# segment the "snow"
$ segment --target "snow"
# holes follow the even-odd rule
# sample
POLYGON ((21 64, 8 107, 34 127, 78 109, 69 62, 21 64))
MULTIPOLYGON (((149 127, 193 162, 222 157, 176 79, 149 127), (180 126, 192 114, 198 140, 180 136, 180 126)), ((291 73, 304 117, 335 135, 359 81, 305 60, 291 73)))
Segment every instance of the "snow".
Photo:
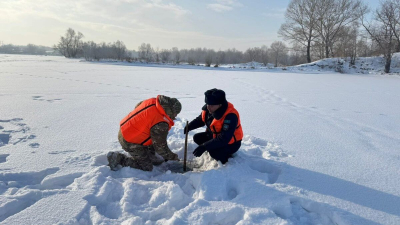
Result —
MULTIPOLYGON (((246 70, 265 71, 266 69, 270 72, 275 72, 282 71, 286 72, 305 73, 330 73, 335 72, 349 74, 378 74, 382 75, 385 74, 384 71, 385 59, 381 56, 376 56, 372 57, 357 57, 353 66, 350 63, 350 58, 329 58, 316 61, 311 63, 303 64, 295 66, 279 67, 274 67, 274 64, 268 63, 267 67, 263 63, 253 62, 237 64, 228 64, 218 66, 221 68, 232 70, 246 70)), ((400 53, 395 53, 392 58, 391 67, 389 75, 399 75, 400 71, 400 53)))
MULTIPOLYGON (((286 70, 294 72, 311 72, 315 71, 319 72, 324 71, 333 72, 337 72, 349 74, 384 74, 384 70, 385 60, 382 56, 377 56, 373 57, 360 57, 356 58, 354 65, 350 65, 350 58, 332 58, 324 59, 314 62, 306 64, 284 68, 286 70)), ((392 58, 390 74, 400 74, 400 53, 395 53, 392 58)))
MULTIPOLYGON (((125 63, 89 62, 52 56, 0 55, 0 224, 233 224, 400 224, 400 104, 400 77, 396 75, 382 76, 375 73, 362 74, 352 70, 349 74, 341 74, 307 65, 285 69, 266 69, 244 70, 227 68, 209 68, 184 66, 142 65, 125 63), (203 95, 204 91, 216 87, 225 90, 228 98, 239 111, 245 136, 239 151, 225 166, 211 159, 207 153, 199 158, 193 158, 192 152, 196 146, 191 137, 202 129, 189 132, 188 159, 201 167, 185 173, 174 172, 174 163, 168 162, 156 167, 150 173, 126 167, 112 172, 107 166, 106 154, 110 151, 122 151, 117 139, 119 121, 141 100, 161 94, 177 98, 182 102, 183 108, 168 136, 168 145, 183 159, 184 139, 183 128, 187 121, 199 115, 204 102, 203 95)), ((375 58, 364 58, 365 61, 380 61, 375 58)), ((376 63, 373 67, 377 70, 383 66, 376 63)))

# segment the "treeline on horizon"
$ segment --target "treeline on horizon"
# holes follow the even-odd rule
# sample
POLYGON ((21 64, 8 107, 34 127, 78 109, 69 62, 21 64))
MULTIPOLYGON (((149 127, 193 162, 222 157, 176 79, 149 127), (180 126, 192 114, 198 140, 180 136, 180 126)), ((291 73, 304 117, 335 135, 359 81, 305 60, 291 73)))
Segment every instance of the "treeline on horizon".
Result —
POLYGON ((21 45, 6 44, 4 45, 0 45, 0 53, 3 54, 17 54, 36 55, 61 55, 59 52, 54 50, 53 48, 45 46, 40 46, 32 44, 29 44, 25 46, 21 45))
POLYGON ((385 72, 390 72, 391 60, 394 52, 400 52, 400 0, 382 0, 376 10, 372 10, 360 0, 292 0, 286 9, 285 20, 278 31, 279 37, 288 42, 290 46, 281 41, 275 41, 269 46, 253 47, 241 52, 233 48, 222 51, 209 48, 180 49, 176 47, 169 49, 161 49, 152 47, 150 43, 142 43, 137 50, 128 50, 122 40, 111 43, 96 43, 92 41, 83 41, 84 35, 80 32, 76 32, 70 27, 58 43, 52 47, 67 58, 83 57, 88 61, 113 59, 131 62, 136 61, 151 63, 172 63, 176 64, 187 63, 192 65, 205 64, 205 66, 217 66, 221 64, 233 64, 251 62, 258 62, 266 65, 271 64, 275 66, 288 66, 306 63, 326 58, 343 58, 353 65, 358 57, 366 57, 382 55, 385 60, 385 72))
POLYGON ((77 32, 70 27, 60 39, 59 43, 53 47, 63 55, 68 58, 84 57, 87 61, 94 61, 107 60, 111 59, 132 62, 159 63, 170 63, 174 64, 187 63, 191 65, 196 65, 203 64, 209 67, 212 65, 217 68, 220 64, 234 64, 248 62, 256 62, 263 63, 266 67, 272 60, 276 65, 289 64, 296 64, 301 59, 298 55, 288 54, 288 49, 284 43, 280 41, 273 42, 270 47, 264 46, 260 47, 250 48, 244 52, 234 49, 229 49, 224 51, 205 48, 179 49, 176 46, 171 49, 165 49, 153 48, 150 43, 144 43, 138 46, 138 50, 128 50, 122 41, 118 41, 111 43, 96 43, 92 41, 83 42, 84 35, 80 32, 77 32))

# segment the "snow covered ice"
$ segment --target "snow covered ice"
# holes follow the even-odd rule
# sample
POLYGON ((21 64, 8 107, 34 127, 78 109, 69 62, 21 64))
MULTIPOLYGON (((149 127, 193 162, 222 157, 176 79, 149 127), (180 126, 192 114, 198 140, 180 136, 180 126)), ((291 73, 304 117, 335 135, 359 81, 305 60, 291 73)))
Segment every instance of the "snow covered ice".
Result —
POLYGON ((224 68, 203 69, 186 66, 147 66, 124 63, 91 63, 57 57, 9 55, 0 55, 0 224, 9 224, 215 224, 400 224, 400 77, 396 75, 386 76, 370 74, 341 74, 327 71, 305 70, 290 69, 283 71, 260 69, 254 71, 224 68), (148 172, 127 168, 112 172, 107 165, 106 153, 110 151, 122 151, 117 139, 119 121, 140 101, 161 94, 177 98, 182 102, 183 108, 168 136, 168 145, 183 160, 184 138, 183 129, 187 121, 199 115, 204 102, 203 92, 214 87, 222 89, 227 93, 227 98, 239 111, 245 136, 238 154, 225 165, 215 162, 206 154, 199 158, 193 158, 192 152, 196 146, 192 139, 194 133, 202 129, 189 132, 188 158, 201 166, 186 173, 174 173, 165 163, 148 172))

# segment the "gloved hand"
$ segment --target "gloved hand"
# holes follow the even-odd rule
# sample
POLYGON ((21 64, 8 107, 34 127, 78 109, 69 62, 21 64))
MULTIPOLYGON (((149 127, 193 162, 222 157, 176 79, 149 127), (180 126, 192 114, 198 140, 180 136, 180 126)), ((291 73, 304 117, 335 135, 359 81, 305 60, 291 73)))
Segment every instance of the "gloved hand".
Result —
POLYGON ((179 161, 178 155, 174 153, 171 153, 169 154, 164 157, 165 161, 165 162, 169 160, 175 161, 179 161))
POLYGON ((193 152, 194 156, 199 157, 203 154, 206 150, 204 146, 201 145, 197 147, 193 152))

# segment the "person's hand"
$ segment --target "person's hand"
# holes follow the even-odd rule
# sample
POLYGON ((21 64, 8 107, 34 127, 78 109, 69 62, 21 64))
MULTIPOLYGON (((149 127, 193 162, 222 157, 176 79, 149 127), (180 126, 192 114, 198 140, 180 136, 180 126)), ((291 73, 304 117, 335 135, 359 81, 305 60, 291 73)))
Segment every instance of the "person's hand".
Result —
POLYGON ((199 157, 203 154, 206 150, 204 146, 201 145, 197 147, 193 152, 194 156, 199 157))
MULTIPOLYGON (((183 133, 186 135, 187 132, 186 127, 183 129, 183 133)), ((188 131, 190 131, 189 129, 188 131)))
POLYGON ((171 153, 167 155, 168 156, 164 158, 166 162, 167 161, 170 160, 175 161, 179 161, 178 155, 174 153, 171 153))

